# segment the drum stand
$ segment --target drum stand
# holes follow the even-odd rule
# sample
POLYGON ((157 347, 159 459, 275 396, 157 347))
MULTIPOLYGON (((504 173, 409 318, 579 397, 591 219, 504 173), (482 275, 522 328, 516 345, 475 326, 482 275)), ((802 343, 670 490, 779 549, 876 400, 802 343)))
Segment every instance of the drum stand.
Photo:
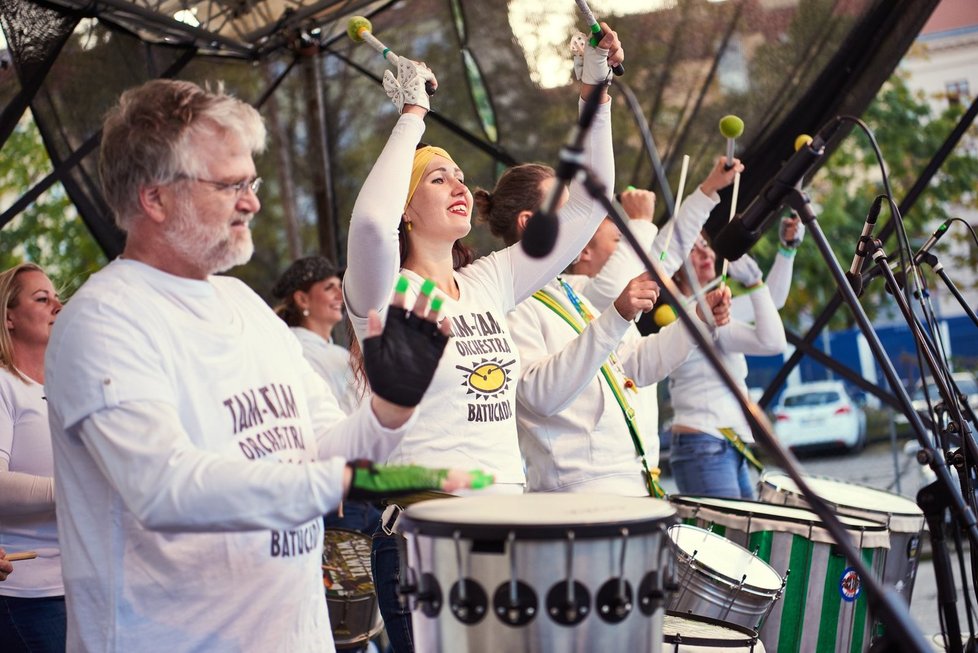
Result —
MULTIPOLYGON (((908 607, 892 588, 884 588, 872 574, 851 542, 836 514, 808 485, 793 454, 781 446, 774 436, 767 420, 760 408, 748 399, 720 360, 711 340, 686 310, 678 310, 678 317, 732 394, 737 398, 756 439, 793 480, 816 514, 822 519, 826 528, 859 576, 866 590, 872 608, 887 627, 887 643, 902 650, 924 653, 930 649, 918 627, 909 616, 908 607)), ((796 187, 789 195, 788 201, 802 217, 826 260, 842 293, 848 301, 875 353, 891 384, 898 390, 906 408, 910 408, 910 399, 898 378, 878 339, 818 225, 806 195, 796 187)), ((601 203, 652 277, 660 285, 661 296, 674 306, 681 306, 681 296, 677 287, 649 257, 632 233, 625 218, 607 196, 607 189, 601 180, 577 160, 565 156, 562 150, 560 164, 576 166, 576 178, 581 179, 590 196, 601 203)), ((973 548, 978 549, 978 529, 973 515, 959 494, 952 494, 957 512, 968 526, 973 548)), ((931 464, 944 486, 954 489, 946 466, 932 460, 931 464)), ((922 423, 917 415, 914 425, 922 444, 926 444, 922 423)))

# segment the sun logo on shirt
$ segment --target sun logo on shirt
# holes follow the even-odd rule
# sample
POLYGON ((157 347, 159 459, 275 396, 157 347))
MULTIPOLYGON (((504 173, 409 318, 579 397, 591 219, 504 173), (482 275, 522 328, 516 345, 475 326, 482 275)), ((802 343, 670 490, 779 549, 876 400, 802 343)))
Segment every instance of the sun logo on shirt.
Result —
POLYGON ((502 392, 508 389, 509 375, 508 368, 515 363, 515 359, 505 362, 494 359, 484 359, 472 369, 461 365, 456 365, 457 369, 466 373, 461 385, 468 387, 466 395, 475 394, 487 400, 491 396, 502 392))

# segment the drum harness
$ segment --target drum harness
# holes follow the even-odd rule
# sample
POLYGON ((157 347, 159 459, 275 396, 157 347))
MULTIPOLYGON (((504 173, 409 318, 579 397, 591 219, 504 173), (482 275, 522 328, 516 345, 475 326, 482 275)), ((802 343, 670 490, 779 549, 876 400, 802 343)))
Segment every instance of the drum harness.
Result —
MULTIPOLYGON (((649 468, 644 448, 635 419, 635 410, 630 406, 623 389, 638 392, 633 380, 628 377, 613 351, 601 368, 601 373, 615 397, 624 415, 636 453, 640 457, 644 473, 646 489, 651 497, 662 498, 667 495, 658 481, 660 471, 658 467, 649 468), (616 378, 612 366, 616 368, 624 378, 624 389, 616 378)), ((588 323, 593 320, 593 316, 568 283, 561 278, 556 278, 583 321, 584 326, 552 296, 543 289, 537 291, 533 297, 562 318, 577 334, 581 334, 588 323)))

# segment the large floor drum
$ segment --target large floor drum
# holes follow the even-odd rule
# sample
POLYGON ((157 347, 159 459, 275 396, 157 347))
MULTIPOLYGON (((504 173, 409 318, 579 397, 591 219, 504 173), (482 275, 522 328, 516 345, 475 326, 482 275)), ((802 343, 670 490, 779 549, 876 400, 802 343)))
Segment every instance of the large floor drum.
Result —
MULTIPOLYGON (((890 530, 890 549, 882 578, 884 583, 895 588, 909 606, 911 600, 920 554, 920 542, 925 521, 922 511, 914 501, 899 495, 869 487, 823 477, 805 476, 806 480, 813 490, 842 514, 881 522, 890 530)), ((765 473, 759 484, 760 498, 765 502, 808 507, 807 503, 794 482, 785 473, 765 473)))
MULTIPOLYGON (((707 528, 756 553, 786 579, 785 592, 758 630, 767 651, 835 653, 842 651, 857 653, 867 650, 876 634, 869 614, 867 597, 862 591, 861 580, 837 548, 817 515, 806 509, 751 501, 678 495, 670 498, 681 520, 685 523, 707 528)), ((842 516, 842 521, 852 542, 861 552, 863 562, 879 577, 885 563, 889 537, 887 529, 878 522, 842 516)))
POLYGON ((410 581, 415 585, 413 623, 416 650, 428 652, 526 652, 661 651, 665 590, 672 578, 673 558, 665 531, 675 520, 675 511, 667 502, 654 499, 582 494, 529 494, 525 495, 464 497, 447 501, 426 501, 407 508, 398 525, 405 537, 410 581))

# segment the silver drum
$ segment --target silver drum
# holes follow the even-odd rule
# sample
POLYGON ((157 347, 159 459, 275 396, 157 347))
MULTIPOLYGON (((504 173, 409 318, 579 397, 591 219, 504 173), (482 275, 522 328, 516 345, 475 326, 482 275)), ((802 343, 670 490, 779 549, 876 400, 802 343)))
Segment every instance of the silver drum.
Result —
POLYGON ((675 521, 674 510, 667 502, 655 499, 583 494, 542 494, 478 496, 418 503, 406 509, 397 527, 405 535, 406 573, 401 577, 402 591, 410 597, 415 645, 418 651, 487 652, 589 652, 605 650, 661 651, 665 592, 671 584, 673 555, 666 541, 666 529, 675 521))

